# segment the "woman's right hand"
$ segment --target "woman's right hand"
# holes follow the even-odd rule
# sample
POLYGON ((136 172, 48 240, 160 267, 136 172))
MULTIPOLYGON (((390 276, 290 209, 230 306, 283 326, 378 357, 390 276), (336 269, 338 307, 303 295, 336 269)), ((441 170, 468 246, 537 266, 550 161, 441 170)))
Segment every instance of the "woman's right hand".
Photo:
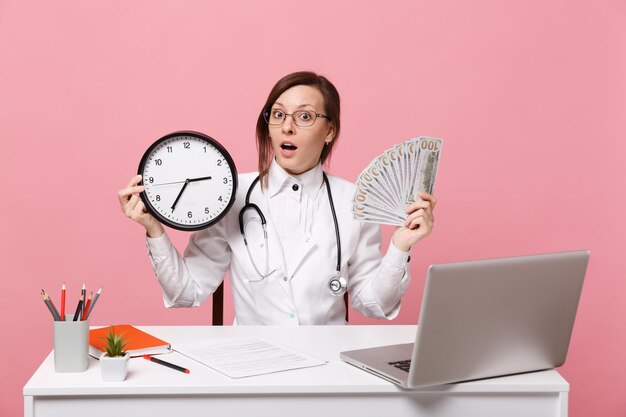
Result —
POLYGON ((143 226, 146 230, 148 236, 154 238, 161 236, 164 232, 164 228, 151 214, 147 213, 145 206, 139 195, 143 191, 145 187, 137 185, 142 179, 141 175, 135 175, 130 181, 126 187, 118 191, 118 196, 122 211, 129 218, 143 226))

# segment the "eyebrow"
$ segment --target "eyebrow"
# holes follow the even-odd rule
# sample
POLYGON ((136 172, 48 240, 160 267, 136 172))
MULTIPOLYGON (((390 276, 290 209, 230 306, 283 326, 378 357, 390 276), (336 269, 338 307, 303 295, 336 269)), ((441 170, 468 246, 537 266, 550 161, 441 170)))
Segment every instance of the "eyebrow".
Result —
MULTIPOLYGON (((312 107, 315 111, 316 107, 311 104, 307 104, 309 103, 305 104, 302 104, 297 107, 297 109, 299 109, 308 106, 312 107)), ((273 106, 272 107, 275 105, 278 105, 284 108, 285 106, 283 104, 279 102, 275 102, 273 106)))

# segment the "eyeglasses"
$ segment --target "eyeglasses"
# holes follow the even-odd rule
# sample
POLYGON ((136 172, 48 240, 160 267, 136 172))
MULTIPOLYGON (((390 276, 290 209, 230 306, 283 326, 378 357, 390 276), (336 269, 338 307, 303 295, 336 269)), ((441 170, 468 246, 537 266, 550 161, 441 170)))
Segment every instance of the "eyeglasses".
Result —
POLYGON ((296 111, 291 114, 288 114, 281 110, 277 109, 267 109, 263 111, 263 117, 268 124, 272 126, 279 126, 283 124, 287 116, 291 116, 293 121, 297 126, 304 127, 308 127, 313 125, 318 117, 322 117, 331 120, 328 116, 311 111, 305 110, 300 110, 296 111))

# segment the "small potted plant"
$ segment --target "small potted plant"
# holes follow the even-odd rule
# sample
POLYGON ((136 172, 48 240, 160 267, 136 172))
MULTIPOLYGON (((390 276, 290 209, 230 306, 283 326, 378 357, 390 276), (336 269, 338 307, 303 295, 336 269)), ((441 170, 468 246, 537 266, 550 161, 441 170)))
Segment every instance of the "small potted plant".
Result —
POLYGON ((103 338, 106 343, 106 350, 100 357, 100 364, 102 379, 105 381, 124 381, 127 375, 130 354, 124 350, 126 343, 123 337, 123 334, 115 334, 113 330, 110 330, 107 336, 103 338))

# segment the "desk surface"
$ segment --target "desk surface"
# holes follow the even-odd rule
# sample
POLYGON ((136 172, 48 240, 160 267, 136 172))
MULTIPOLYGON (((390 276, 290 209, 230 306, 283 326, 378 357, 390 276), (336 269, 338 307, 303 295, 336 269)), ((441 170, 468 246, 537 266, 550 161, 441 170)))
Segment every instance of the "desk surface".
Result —
MULTIPOLYGON (((164 395, 283 394, 397 393, 403 391, 395 385, 345 363, 338 358, 341 351, 391 344, 413 342, 416 326, 385 325, 381 326, 327 326, 271 327, 241 326, 237 327, 187 326, 137 326, 175 345, 204 338, 226 337, 237 335, 257 335, 275 343, 287 346, 326 360, 328 364, 322 366, 238 379, 232 379, 175 352, 159 357, 190 369, 190 374, 181 373, 152 363, 141 358, 131 358, 127 380, 123 382, 102 382, 97 359, 90 358, 88 371, 81 373, 55 373, 52 352, 45 360, 25 386, 23 392, 24 396, 103 396, 164 395)), ((545 371, 421 389, 419 392, 473 393, 480 392, 522 393, 555 392, 567 393, 569 384, 554 370, 545 371)))

